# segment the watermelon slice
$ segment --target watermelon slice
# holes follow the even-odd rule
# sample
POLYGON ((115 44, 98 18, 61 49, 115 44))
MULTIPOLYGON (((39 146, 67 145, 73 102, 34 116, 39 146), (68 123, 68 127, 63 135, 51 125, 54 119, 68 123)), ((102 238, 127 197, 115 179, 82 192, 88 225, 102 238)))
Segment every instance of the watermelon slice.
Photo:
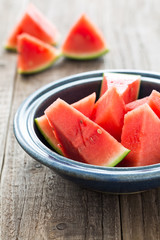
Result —
POLYGON ((43 15, 33 4, 30 4, 27 9, 22 18, 18 23, 17 25, 11 33, 6 43, 6 49, 11 50, 16 50, 17 48, 17 36, 23 33, 27 33, 49 44, 51 44, 55 45, 57 42, 59 34, 57 30, 43 15))
POLYGON ((63 152, 64 150, 66 156, 74 160, 80 161, 85 163, 104 166, 114 166, 124 158, 128 154, 129 150, 124 147, 102 128, 71 106, 61 99, 57 99, 55 102, 46 109, 45 113, 50 123, 53 127, 55 131, 56 136, 63 147, 63 152))
MULTIPOLYGON (((43 136, 53 149, 60 154, 65 156, 60 144, 56 137, 53 129, 49 123, 48 120, 44 114, 43 116, 35 118, 35 122, 39 130, 43 136)), ((73 107, 82 113, 87 117, 90 117, 93 110, 94 104, 96 97, 96 93, 93 93, 86 97, 85 97, 78 101, 72 104, 73 107)))
POLYGON ((122 97, 124 100, 124 101, 126 104, 137 99, 138 97, 140 86, 141 77, 138 75, 127 74, 111 73, 104 73, 102 83, 101 85, 100 96, 102 96, 106 90, 114 86, 116 87, 118 92, 122 97))
POLYGON ((62 49, 63 54, 67 57, 79 60, 83 60, 96 58, 101 56, 108 52, 108 49, 106 43, 102 34, 98 29, 90 20, 85 14, 83 14, 74 25, 69 32, 63 44, 62 49))
POLYGON ((126 112, 130 111, 145 103, 147 103, 149 105, 159 118, 160 118, 160 93, 158 91, 154 90, 153 90, 150 95, 141 99, 136 100, 130 103, 126 104, 126 112))
POLYGON ((148 96, 140 99, 138 99, 136 100, 128 103, 127 105, 126 103, 126 113, 130 111, 131 111, 139 106, 148 102, 148 98, 150 98, 148 96))
POLYGON ((116 138, 119 142, 121 138, 121 134, 123 123, 125 111, 125 106, 124 102, 122 98, 118 93, 116 88, 114 87, 112 87, 101 96, 96 103, 93 110, 91 119, 96 122, 96 123, 102 127, 108 132, 115 138, 116 138))
POLYGON ((24 34, 19 35, 18 38, 18 53, 19 51, 18 60, 18 72, 22 74, 29 74, 39 72, 48 68, 58 59, 61 55, 60 51, 48 44, 47 44, 40 40, 28 34, 22 33, 24 34))
POLYGON ((131 150, 131 151, 125 159, 121 162, 120 166, 129 166, 127 167, 140 166, 149 165, 153 164, 160 163, 160 120, 154 112, 149 106, 148 104, 144 104, 131 111, 126 114, 124 120, 124 124, 122 132, 122 142, 121 140, 122 145, 131 150))
POLYGON ((93 93, 88 96, 83 98, 76 102, 72 104, 73 107, 85 115, 85 116, 90 118, 93 110, 96 98, 96 94, 95 92, 93 93))
POLYGON ((59 143, 59 142, 55 136, 54 131, 50 124, 49 124, 48 120, 45 115, 42 116, 35 119, 35 122, 39 130, 46 140, 55 151, 62 155, 64 155, 64 154, 59 143))
POLYGON ((148 104, 160 119, 160 92, 159 92, 155 90, 153 90, 148 99, 148 103, 147 101, 148 104))

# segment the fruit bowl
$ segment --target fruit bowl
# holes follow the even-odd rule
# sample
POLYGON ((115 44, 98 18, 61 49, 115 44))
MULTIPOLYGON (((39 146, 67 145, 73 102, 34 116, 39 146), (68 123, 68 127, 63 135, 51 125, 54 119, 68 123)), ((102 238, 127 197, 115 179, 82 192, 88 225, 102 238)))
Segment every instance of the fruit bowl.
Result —
POLYGON ((39 116, 43 115, 45 109, 54 101, 58 98, 61 98, 69 103, 75 102, 84 97, 94 92, 98 95, 100 88, 103 72, 109 72, 141 75, 142 80, 141 82, 140 95, 138 96, 143 97, 149 95, 153 89, 160 91, 160 74, 156 73, 130 70, 103 70, 97 71, 88 72, 67 77, 51 83, 41 88, 28 97, 21 105, 15 115, 14 122, 14 133, 18 142, 21 146, 28 154, 39 162, 50 168, 63 177, 85 188, 97 191, 119 194, 128 193, 133 193, 155 188, 160 186, 160 164, 156 164, 142 167, 101 167, 78 162, 64 157, 53 151, 40 134, 35 124, 34 119, 39 116))

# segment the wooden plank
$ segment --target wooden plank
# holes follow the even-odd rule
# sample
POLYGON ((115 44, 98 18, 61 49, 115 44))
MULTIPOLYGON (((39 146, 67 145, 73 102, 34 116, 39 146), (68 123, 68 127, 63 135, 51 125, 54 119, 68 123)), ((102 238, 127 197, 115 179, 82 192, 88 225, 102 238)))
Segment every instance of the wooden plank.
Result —
MULTIPOLYGON (((9 55, 4 49, 4 47, 5 41, 8 36, 10 29, 11 31, 13 19, 17 20, 18 13, 15 18, 15 11, 16 9, 16 13, 21 10, 20 5, 18 5, 18 0, 12 7, 12 14, 9 14, 8 8, 10 8, 12 4, 11 1, 5 1, 1 0, 0 9, 1 21, 0 40, 1 44, 0 53, 0 75, 1 73, 0 82, 0 110, 1 114, 0 121, 0 150, 1 148, 0 155, 0 224, 1 222, 2 213, 1 196, 1 184, 3 180, 2 177, 3 168, 5 160, 5 153, 6 139, 8 128, 10 113, 13 96, 14 85, 14 81, 16 76, 16 58, 15 54, 11 54, 9 55)), ((0 226, 0 237, 2 240, 1 235, 1 230, 2 228, 0 226)))
POLYGON ((148 239, 152 240, 156 239, 159 240, 160 238, 160 233, 159 229, 160 223, 160 189, 153 189, 153 190, 142 193, 142 202, 143 216, 144 234, 144 239, 148 239))

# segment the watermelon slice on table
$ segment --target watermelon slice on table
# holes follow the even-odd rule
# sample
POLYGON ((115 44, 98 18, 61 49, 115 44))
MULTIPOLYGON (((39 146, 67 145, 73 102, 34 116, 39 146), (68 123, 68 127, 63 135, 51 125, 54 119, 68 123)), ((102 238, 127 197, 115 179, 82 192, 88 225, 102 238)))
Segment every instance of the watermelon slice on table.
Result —
POLYGON ((58 98, 55 102, 46 109, 45 114, 53 128, 66 156, 74 160, 90 164, 105 166, 114 166, 117 164, 128 154, 129 150, 124 147, 115 139, 111 135, 98 125, 86 117, 72 106, 68 104, 64 101, 58 98))
POLYGON ((18 72, 22 74, 29 74, 39 72, 44 70, 50 67, 61 55, 60 51, 48 44, 47 44, 40 40, 28 34, 22 33, 24 34, 19 35, 18 40, 18 72))
POLYGON ((137 99, 138 98, 140 86, 141 78, 139 75, 113 73, 104 73, 102 82, 101 86, 100 95, 101 97, 105 92, 106 90, 114 86, 116 87, 118 92, 122 97, 124 100, 124 101, 126 104, 137 99))
POLYGON ((125 115, 124 121, 124 125, 122 131, 122 138, 121 142, 123 146, 130 149, 131 151, 120 164, 120 166, 125 166, 130 167, 150 165, 153 164, 160 163, 160 120, 154 112, 149 106, 148 104, 144 104, 129 112, 125 115))
POLYGON ((121 137, 121 133, 123 125, 124 116, 125 112, 125 104, 122 98, 117 91, 118 90, 114 87, 112 87, 101 96, 95 104, 92 114, 91 119, 96 122, 96 123, 102 127, 108 132, 115 138, 119 141, 120 141, 121 137))
POLYGON ((16 50, 17 48, 17 36, 23 33, 27 33, 49 44, 51 44, 55 45, 57 42, 59 34, 55 26, 49 22, 41 12, 32 4, 30 4, 26 10, 22 17, 16 26, 11 33, 6 43, 5 48, 9 50, 16 50))
POLYGON ((62 49, 63 55, 69 58, 77 59, 78 60, 82 60, 93 59, 101 56, 108 52, 108 49, 104 38, 99 30, 90 20, 85 14, 83 14, 74 25, 70 30, 63 44, 62 49))

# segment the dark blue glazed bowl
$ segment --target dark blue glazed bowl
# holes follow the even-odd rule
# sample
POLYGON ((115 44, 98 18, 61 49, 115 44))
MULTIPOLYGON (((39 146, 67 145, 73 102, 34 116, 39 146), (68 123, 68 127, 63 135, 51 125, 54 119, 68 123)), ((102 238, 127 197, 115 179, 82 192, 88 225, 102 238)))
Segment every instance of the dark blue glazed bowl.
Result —
MULTIPOLYGON (((80 163, 64 157, 53 151, 38 131, 34 122, 34 118, 41 116, 46 108, 55 100, 59 97, 70 103, 72 103, 94 92, 98 95, 101 83, 103 71, 93 71, 64 78, 43 87, 27 98, 19 108, 15 116, 14 123, 14 133, 19 143, 26 152, 35 159, 53 170, 63 177, 68 179, 75 183, 76 183, 83 187, 98 191, 112 193, 116 193, 120 194, 125 193, 133 193, 146 190, 160 186, 160 164, 158 164, 142 167, 125 168, 117 167, 102 167, 80 163)), ((111 70, 107 72, 116 72, 128 74, 134 74, 141 75, 142 79, 140 91, 140 98, 149 95, 153 89, 160 91, 160 74, 156 73, 130 70, 111 70)))

